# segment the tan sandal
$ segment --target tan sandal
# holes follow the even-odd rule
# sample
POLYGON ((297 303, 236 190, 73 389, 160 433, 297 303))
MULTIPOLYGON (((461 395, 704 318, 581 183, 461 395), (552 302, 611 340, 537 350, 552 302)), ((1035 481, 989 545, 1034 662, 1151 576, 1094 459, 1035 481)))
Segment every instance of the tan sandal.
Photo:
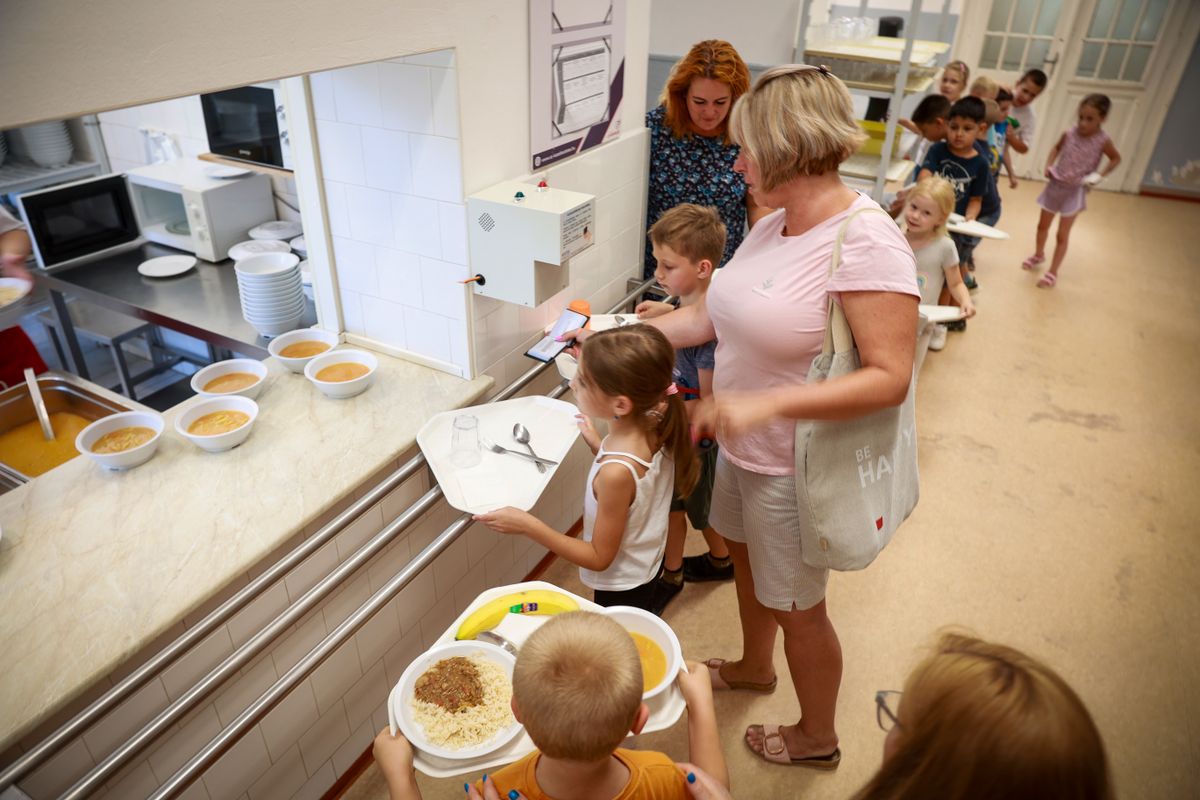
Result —
POLYGON ((762 725, 751 725, 747 730, 747 735, 753 728, 762 731, 762 751, 751 745, 748 737, 743 739, 750 750, 768 763, 805 767, 823 770, 836 770, 840 763, 840 748, 835 748, 833 752, 827 755, 796 758, 789 753, 779 725, 766 724, 762 725))
POLYGON ((726 663, 726 659, 712 658, 704 662, 709 671, 713 690, 740 690, 764 693, 770 693, 776 690, 778 679, 776 675, 769 683, 760 683, 745 681, 726 681, 720 674, 720 667, 726 663))

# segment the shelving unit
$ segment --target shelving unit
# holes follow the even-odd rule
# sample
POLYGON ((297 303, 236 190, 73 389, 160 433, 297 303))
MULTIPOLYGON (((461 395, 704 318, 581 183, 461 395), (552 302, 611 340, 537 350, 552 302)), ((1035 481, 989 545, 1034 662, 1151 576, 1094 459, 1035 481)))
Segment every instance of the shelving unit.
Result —
MULTIPOLYGON (((902 160, 893 163, 893 144, 896 140, 901 103, 906 95, 926 92, 932 86, 940 58, 950 51, 950 44, 938 41, 916 40, 915 35, 923 0, 912 0, 904 39, 876 36, 869 39, 841 42, 820 42, 808 47, 807 36, 811 18, 812 0, 802 0, 799 25, 793 58, 797 63, 825 64, 854 92, 868 96, 890 100, 885 136, 880 156, 857 154, 843 162, 838 172, 847 177, 873 181, 871 196, 878 202, 882 201, 885 184, 889 181, 904 180, 916 165, 902 160)), ((949 13, 949 0, 942 0, 940 35, 944 36, 949 13)), ((869 5, 868 0, 860 0, 859 15, 864 16, 869 5)))
POLYGON ((58 167, 41 167, 30 162, 18 160, 11 152, 0 168, 0 195, 19 194, 48 186, 69 182, 110 172, 109 163, 99 133, 99 124, 94 114, 66 120, 74 148, 73 158, 69 164, 58 167))

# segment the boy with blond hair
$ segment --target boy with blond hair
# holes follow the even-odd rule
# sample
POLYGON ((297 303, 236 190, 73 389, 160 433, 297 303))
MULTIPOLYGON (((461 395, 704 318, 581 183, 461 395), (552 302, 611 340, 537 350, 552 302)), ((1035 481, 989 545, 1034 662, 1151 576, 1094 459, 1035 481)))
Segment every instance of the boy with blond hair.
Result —
MULTIPOLYGON (((729 551, 723 539, 708 523, 715 472, 717 449, 714 445, 698 454, 701 470, 697 484, 686 498, 676 498, 671 506, 663 565, 652 611, 660 615, 667 605, 682 589, 684 581, 716 581, 733 579, 733 570, 729 551), (683 558, 688 521, 703 534, 708 546, 708 553, 683 558)), ((706 296, 712 277, 724 251, 726 229, 715 208, 691 204, 681 204, 665 212, 648 231, 656 264, 655 278, 668 294, 679 298, 680 307, 694 305, 706 296)), ((677 349, 673 380, 686 402, 711 396, 716 340, 705 343, 677 349)), ((674 307, 667 303, 644 301, 635 308, 640 319, 648 319, 673 311, 674 307)), ((689 402, 685 407, 691 410, 694 406, 689 402)))
MULTIPOLYGON (((650 714, 644 701, 641 664, 633 639, 621 625, 603 614, 577 610, 552 617, 528 638, 519 651, 513 675, 512 711, 538 750, 486 777, 474 787, 475 793, 540 800, 569 797, 573 800, 687 800, 687 773, 664 753, 620 748, 629 733, 640 733, 650 714)), ((725 787, 730 783, 718 735, 709 672, 700 664, 690 661, 676 679, 687 706, 690 761, 725 787)), ((385 728, 376 739, 375 752, 394 800, 420 800, 412 770, 411 750, 402 737, 392 737, 385 728)))

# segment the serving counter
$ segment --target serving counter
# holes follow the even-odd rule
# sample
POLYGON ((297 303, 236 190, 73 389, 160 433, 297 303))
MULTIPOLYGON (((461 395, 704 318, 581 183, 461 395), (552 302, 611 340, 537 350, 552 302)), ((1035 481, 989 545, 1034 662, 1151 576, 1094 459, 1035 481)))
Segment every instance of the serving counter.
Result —
POLYGON ((269 358, 267 384, 258 399, 260 412, 249 440, 232 451, 214 454, 201 451, 174 432, 174 419, 198 399, 194 398, 165 413, 166 428, 155 456, 145 465, 126 472, 108 472, 81 456, 0 497, 0 647, 9 659, 0 686, 0 752, 214 596, 218 591, 308 527, 409 448, 422 424, 435 413, 474 403, 492 386, 490 377, 469 381, 381 354, 375 386, 355 398, 338 401, 324 397, 304 378, 269 358))

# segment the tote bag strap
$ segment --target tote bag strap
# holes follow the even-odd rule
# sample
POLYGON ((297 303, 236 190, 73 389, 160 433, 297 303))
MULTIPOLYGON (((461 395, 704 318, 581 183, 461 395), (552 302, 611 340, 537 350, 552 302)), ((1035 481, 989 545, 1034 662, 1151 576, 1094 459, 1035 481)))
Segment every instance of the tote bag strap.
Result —
MULTIPOLYGON (((830 296, 828 300, 827 320, 822 351, 823 355, 847 352, 855 347, 852 331, 841 306, 830 296)), ((836 238, 827 278, 831 279, 841 263, 841 252, 845 234, 849 224, 861 213, 879 213, 888 216, 883 209, 878 207, 867 207, 856 210, 840 225, 836 238)))

